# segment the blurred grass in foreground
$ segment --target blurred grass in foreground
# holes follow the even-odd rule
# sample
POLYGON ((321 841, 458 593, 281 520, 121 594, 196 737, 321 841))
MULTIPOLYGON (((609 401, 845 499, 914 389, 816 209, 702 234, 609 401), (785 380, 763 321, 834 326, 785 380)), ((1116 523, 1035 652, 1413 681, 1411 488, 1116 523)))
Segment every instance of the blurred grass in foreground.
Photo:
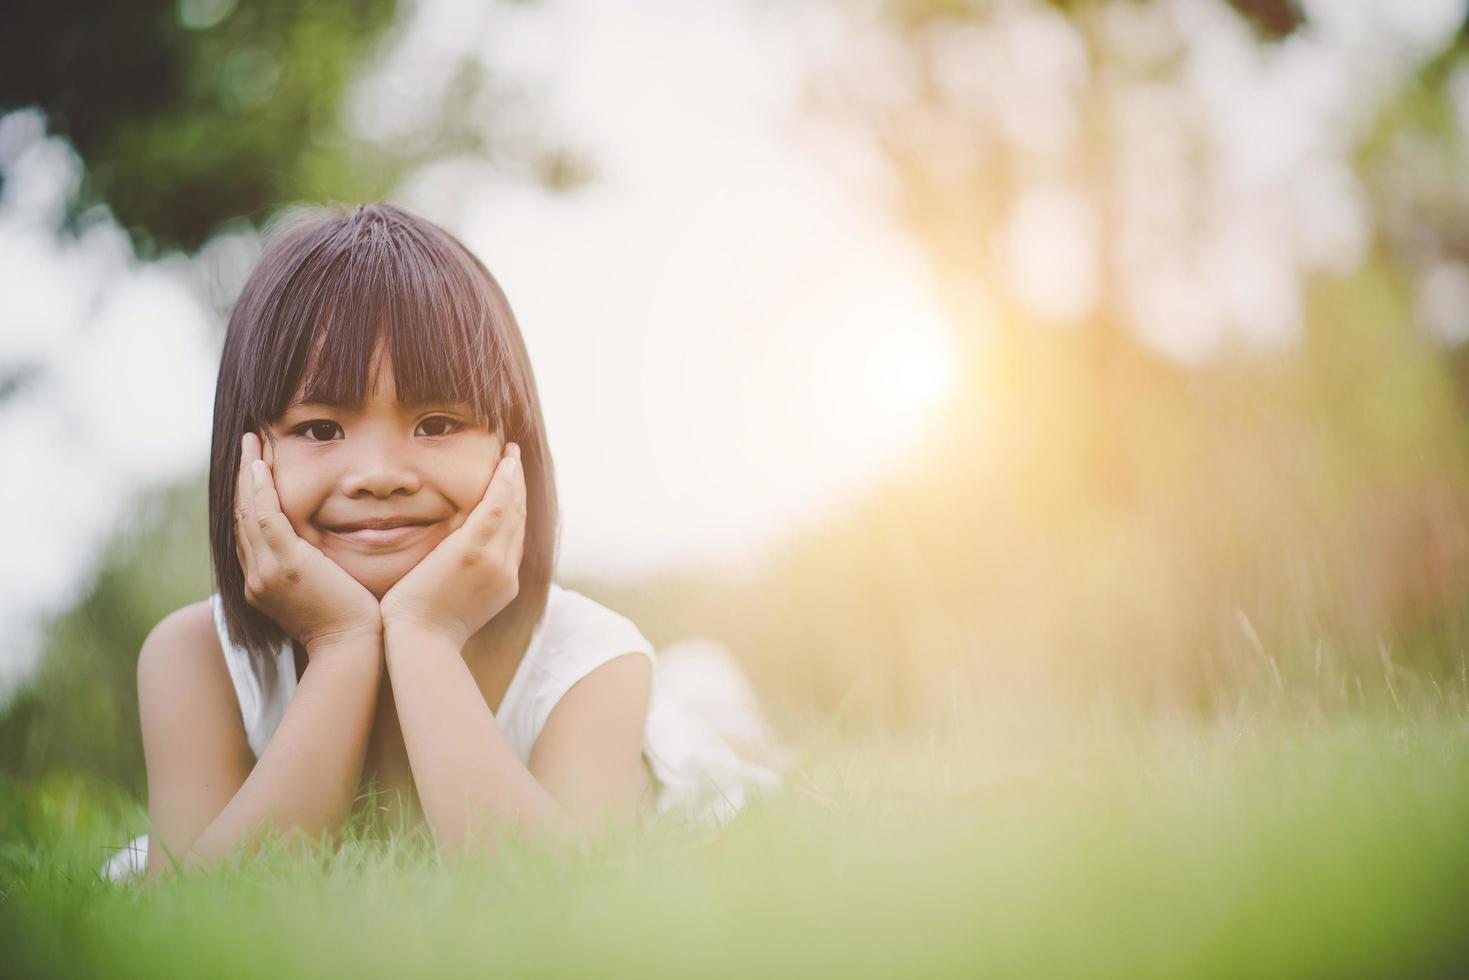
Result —
POLYGON ((1450 708, 1411 712, 1359 712, 1320 724, 1265 711, 1207 724, 1136 723, 1098 713, 1065 725, 1020 711, 952 718, 924 735, 854 737, 812 730, 798 741, 807 751, 781 792, 756 803, 717 834, 664 819, 639 841, 609 840, 589 856, 562 859, 521 846, 475 863, 441 866, 420 832, 398 837, 361 832, 336 852, 303 862, 280 852, 214 872, 127 890, 98 881, 94 872, 113 846, 146 824, 137 803, 91 779, 63 776, 0 784, 1 939, 9 975, 201 976, 620 975, 655 977, 780 975, 911 976, 1446 976, 1469 964, 1463 897, 1469 887, 1469 726, 1461 690, 1450 708))

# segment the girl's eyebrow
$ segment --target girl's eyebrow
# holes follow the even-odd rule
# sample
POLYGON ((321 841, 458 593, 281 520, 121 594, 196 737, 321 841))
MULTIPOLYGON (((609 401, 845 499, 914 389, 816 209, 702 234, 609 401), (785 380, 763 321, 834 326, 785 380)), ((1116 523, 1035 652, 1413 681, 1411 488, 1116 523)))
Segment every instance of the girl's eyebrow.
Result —
MULTIPOLYGON (((309 400, 302 398, 294 398, 282 409, 282 414, 298 408, 315 407, 322 407, 338 410, 356 411, 360 406, 351 404, 326 401, 309 400)), ((472 407, 473 403, 468 399, 460 399, 431 397, 403 403, 409 410, 417 410, 431 406, 450 407, 456 408, 466 406, 472 407)))
POLYGON ((287 412, 297 408, 318 406, 336 409, 347 409, 352 407, 343 403, 339 403, 324 401, 309 400, 302 398, 293 398, 286 405, 282 411, 287 412))

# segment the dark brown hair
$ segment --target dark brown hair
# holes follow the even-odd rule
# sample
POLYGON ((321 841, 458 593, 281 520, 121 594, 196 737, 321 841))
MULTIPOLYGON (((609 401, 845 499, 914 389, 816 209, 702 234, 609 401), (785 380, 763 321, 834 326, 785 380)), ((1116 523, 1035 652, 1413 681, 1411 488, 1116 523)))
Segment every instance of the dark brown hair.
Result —
POLYGON ((280 417, 305 375, 305 399, 358 407, 369 391, 371 359, 380 342, 392 363, 397 397, 406 403, 435 400, 470 402, 479 418, 520 446, 527 493, 527 521, 517 596, 488 626, 495 649, 523 652, 545 609, 554 563, 558 517, 553 467, 533 373, 517 322, 498 283, 482 263, 445 229, 392 204, 369 204, 349 211, 342 205, 293 211, 272 225, 264 252, 236 302, 228 323, 216 389, 209 487, 209 523, 212 564, 230 640, 248 650, 257 675, 268 685, 273 678, 269 661, 289 638, 275 622, 247 603, 236 548, 233 506, 242 434, 261 430, 280 417))

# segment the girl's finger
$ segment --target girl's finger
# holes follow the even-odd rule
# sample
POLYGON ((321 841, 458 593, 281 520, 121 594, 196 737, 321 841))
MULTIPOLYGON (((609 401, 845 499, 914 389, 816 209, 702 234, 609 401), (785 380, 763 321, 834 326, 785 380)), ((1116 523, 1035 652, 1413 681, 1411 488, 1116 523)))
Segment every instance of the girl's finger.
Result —
POLYGON ((482 547, 493 537, 515 505, 516 481, 518 477, 519 459, 507 453, 502 456, 483 497, 471 511, 461 528, 471 539, 471 546, 482 547))
POLYGON ((256 551, 254 536, 252 501, 253 496, 250 483, 250 465, 253 455, 251 444, 252 434, 246 432, 241 441, 241 455, 236 481, 235 504, 235 527, 237 548, 242 552, 241 559, 242 568, 248 572, 256 551))
POLYGON ((488 549, 492 550, 499 546, 503 546, 507 554, 511 554, 517 567, 525 535, 527 510, 525 504, 524 481, 520 475, 511 476, 511 482, 514 486, 512 494, 504 509, 503 516, 484 545, 488 549))
POLYGON ((526 491, 524 469, 521 459, 520 448, 517 443, 511 442, 506 449, 506 453, 515 460, 515 464, 508 476, 512 484, 513 492, 513 500, 523 508, 526 497, 526 491))
POLYGON ((294 543, 295 533, 282 511, 270 468, 262 458, 251 461, 253 523, 258 530, 265 545, 278 556, 284 557, 294 543))
POLYGON ((528 493, 525 478, 525 471, 521 461, 519 447, 515 444, 515 452, 517 463, 515 478, 518 498, 523 511, 524 510, 528 493))
POLYGON ((523 540, 526 522, 527 510, 527 491, 524 468, 521 462, 520 447, 515 442, 510 445, 513 450, 517 465, 513 474, 513 482, 515 490, 514 502, 512 506, 517 518, 514 523, 519 536, 523 540))
POLYGON ((518 569, 522 558, 526 531, 526 521, 522 510, 520 519, 514 522, 513 537, 510 552, 514 566, 518 569))

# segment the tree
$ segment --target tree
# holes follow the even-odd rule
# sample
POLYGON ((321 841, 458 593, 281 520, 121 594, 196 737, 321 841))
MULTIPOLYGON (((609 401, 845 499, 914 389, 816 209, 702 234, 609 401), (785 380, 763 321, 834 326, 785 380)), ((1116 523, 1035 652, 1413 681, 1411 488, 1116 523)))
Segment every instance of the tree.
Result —
POLYGON ((395 0, 264 0, 238 5, 232 0, 139 0, 127 3, 25 0, 7 9, 7 29, 0 33, 0 111, 35 105, 47 112, 50 129, 68 138, 86 163, 87 178, 75 210, 104 202, 131 235, 142 259, 172 248, 196 249, 227 219, 244 217, 257 224, 279 206, 301 199, 373 199, 386 193, 408 170, 431 158, 484 149, 483 132, 455 106, 478 90, 478 64, 462 63, 448 103, 426 117, 416 138, 387 147, 352 136, 341 123, 342 96, 369 60, 397 12, 395 0))

